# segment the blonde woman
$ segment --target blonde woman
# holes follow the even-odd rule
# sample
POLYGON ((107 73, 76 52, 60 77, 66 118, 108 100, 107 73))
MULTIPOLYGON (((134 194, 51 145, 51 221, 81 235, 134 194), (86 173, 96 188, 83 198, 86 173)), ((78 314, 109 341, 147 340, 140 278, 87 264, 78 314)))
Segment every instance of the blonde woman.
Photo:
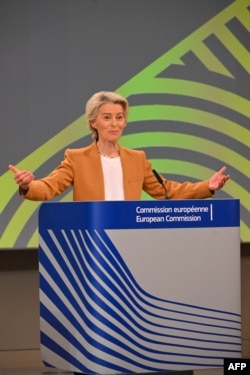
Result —
POLYGON ((37 180, 31 171, 19 170, 14 165, 9 165, 9 169, 14 173, 14 178, 19 187, 19 194, 26 199, 42 201, 48 200, 60 194, 68 188, 73 186, 73 201, 116 200, 140 200, 142 191, 146 192, 155 199, 199 199, 213 197, 214 191, 223 187, 230 176, 225 174, 226 167, 222 168, 209 179, 204 181, 194 183, 188 182, 180 183, 168 180, 160 176, 156 177, 151 165, 143 151, 128 149, 119 145, 119 140, 127 123, 129 106, 128 101, 117 93, 101 91, 93 95, 86 104, 86 115, 89 127, 93 136, 93 143, 86 147, 77 149, 66 149, 63 162, 48 176, 37 180))

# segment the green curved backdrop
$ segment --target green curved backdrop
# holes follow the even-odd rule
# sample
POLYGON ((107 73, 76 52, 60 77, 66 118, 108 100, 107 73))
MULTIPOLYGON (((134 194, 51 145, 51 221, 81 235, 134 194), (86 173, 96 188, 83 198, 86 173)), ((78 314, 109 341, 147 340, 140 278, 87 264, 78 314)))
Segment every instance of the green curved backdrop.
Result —
MULTIPOLYGON (((249 132, 250 107, 249 102, 249 75, 250 71, 249 40, 250 18, 249 14, 250 0, 237 0, 220 10, 209 19, 158 56, 152 56, 152 60, 119 85, 105 88, 119 92, 130 101, 130 109, 128 125, 121 142, 124 146, 145 150, 155 169, 169 178, 181 181, 206 179, 225 164, 231 177, 223 191, 216 195, 220 198, 239 198, 241 206, 241 241, 250 242, 250 216, 249 179, 250 175, 249 154, 250 139, 249 132)), ((0 248, 16 248, 37 247, 37 213, 40 203, 26 201, 19 198, 12 174, 5 170, 0 177, 1 199, 0 205, 1 219, 1 231, 0 248)), ((85 125, 85 114, 80 114, 67 124, 67 112, 64 117, 63 127, 52 134, 20 158, 18 154, 8 161, 14 163, 18 168, 31 170, 37 175, 44 173, 55 167, 57 160, 62 159, 64 148, 77 147, 90 143, 90 136, 85 125)), ((18 140, 24 149, 26 142, 33 144, 28 132, 18 140)), ((62 201, 71 200, 71 192, 69 191, 58 199, 62 201)), ((115 74, 104 67, 101 74, 105 76, 115 74)), ((149 48, 150 41, 146 40, 144 49, 149 48)), ((6 149, 8 155, 8 142, 3 142, 6 149)), ((117 74, 124 68, 120 64, 117 74)), ((34 126, 35 115, 30 126, 34 126)), ((175 2, 165 2, 170 6, 175 2)), ((157 36, 153 36, 153 41, 157 41, 157 36)), ((150 199, 145 194, 142 199, 150 199)), ((179 9, 174 8, 176 15, 179 9)))

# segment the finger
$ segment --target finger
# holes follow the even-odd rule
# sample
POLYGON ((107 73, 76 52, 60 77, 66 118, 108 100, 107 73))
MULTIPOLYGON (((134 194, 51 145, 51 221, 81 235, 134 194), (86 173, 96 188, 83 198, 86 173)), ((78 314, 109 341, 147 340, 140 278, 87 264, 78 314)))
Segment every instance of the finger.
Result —
POLYGON ((34 175, 31 173, 27 171, 20 171, 20 173, 18 173, 15 175, 15 179, 17 183, 22 184, 28 184, 34 179, 34 175))
POLYGON ((15 173, 19 172, 20 170, 15 167, 15 166, 11 164, 8 166, 9 170, 10 170, 15 173))
POLYGON ((225 166, 224 166, 216 173, 223 174, 226 172, 227 167, 225 166))

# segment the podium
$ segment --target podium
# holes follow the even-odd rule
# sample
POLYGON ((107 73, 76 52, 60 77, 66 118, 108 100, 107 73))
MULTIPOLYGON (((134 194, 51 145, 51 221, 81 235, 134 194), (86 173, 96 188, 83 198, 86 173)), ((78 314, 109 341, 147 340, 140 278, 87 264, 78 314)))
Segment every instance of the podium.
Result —
POLYGON ((239 220, 239 200, 230 199, 220 200, 204 200, 130 201, 102 202, 42 203, 39 213, 40 330, 42 359, 45 365, 60 369, 91 374, 139 373, 217 368, 222 367, 224 358, 241 358, 240 245, 239 220))

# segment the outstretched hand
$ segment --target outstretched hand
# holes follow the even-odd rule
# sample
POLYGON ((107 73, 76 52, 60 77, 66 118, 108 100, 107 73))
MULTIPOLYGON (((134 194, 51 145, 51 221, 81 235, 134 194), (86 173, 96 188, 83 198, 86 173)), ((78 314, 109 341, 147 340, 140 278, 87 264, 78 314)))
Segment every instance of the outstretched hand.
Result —
POLYGON ((10 164, 9 166, 9 170, 10 170, 15 174, 14 177, 15 182, 19 185, 20 188, 25 190, 29 188, 28 187, 31 181, 35 178, 34 174, 26 170, 20 170, 15 167, 15 166, 10 164))
POLYGON ((224 166, 209 179, 209 184, 208 186, 210 190, 218 190, 222 188, 226 183, 227 181, 230 177, 229 175, 225 175, 226 169, 226 167, 224 166))

